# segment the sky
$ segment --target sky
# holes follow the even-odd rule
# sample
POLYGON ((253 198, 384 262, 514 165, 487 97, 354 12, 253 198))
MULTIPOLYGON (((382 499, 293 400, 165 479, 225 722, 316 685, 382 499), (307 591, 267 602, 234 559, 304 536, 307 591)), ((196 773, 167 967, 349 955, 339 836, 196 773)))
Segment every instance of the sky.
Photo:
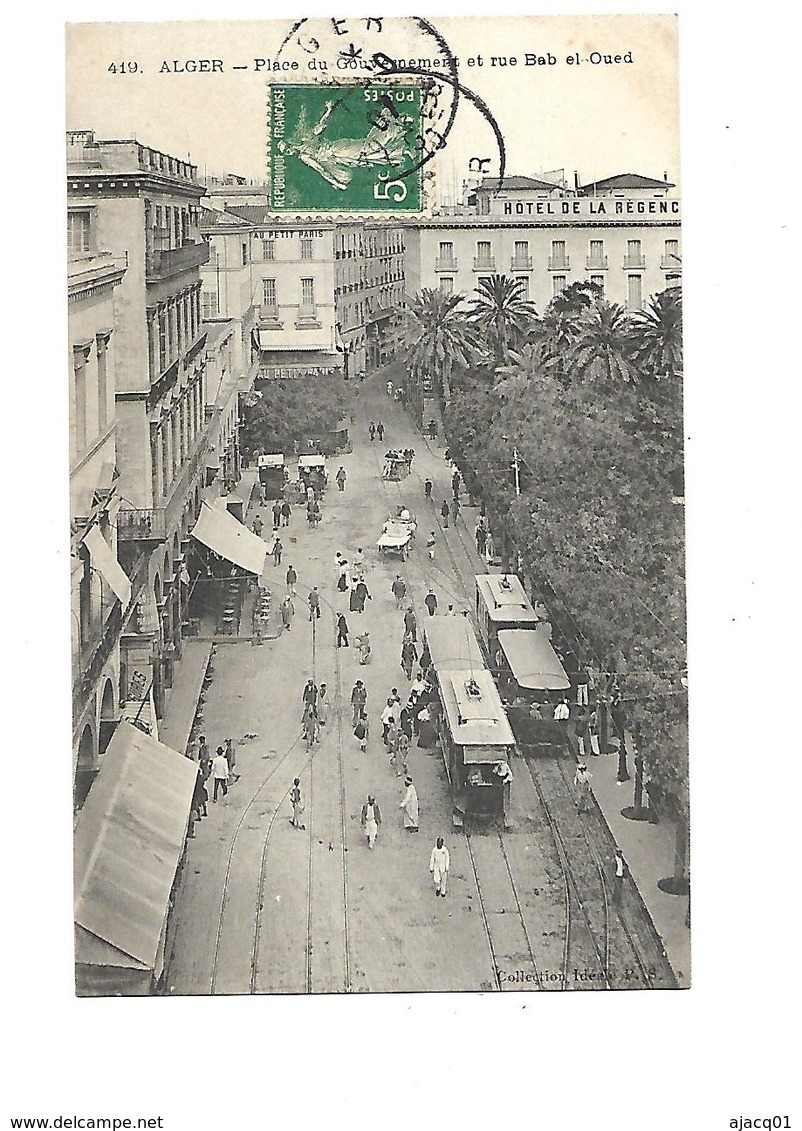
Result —
MULTIPOLYGON (((431 20, 457 62, 457 81, 484 101, 497 122, 507 150, 507 173, 526 174, 564 168, 570 181, 576 169, 584 182, 621 172, 634 172, 679 181, 677 52, 676 17, 654 15, 579 16, 435 18, 431 20), (622 61, 593 63, 593 51, 622 61), (526 65, 526 55, 547 61, 526 65), (578 54, 580 64, 565 61, 578 54)), ((198 164, 201 174, 234 172, 261 180, 266 166, 267 64, 255 70, 255 59, 275 60, 292 23, 286 20, 259 21, 70 25, 67 35, 67 128, 95 130, 98 137, 130 137, 198 164), (174 73, 174 60, 183 66, 187 59, 221 59, 223 73, 174 73), (120 64, 134 64, 136 73, 121 73, 120 64)), ((331 19, 311 18, 298 33, 305 41, 280 57, 301 63, 300 71, 272 73, 272 81, 311 81, 321 73, 308 71, 309 45, 317 41, 316 58, 330 62, 324 81, 362 76, 364 72, 335 70, 339 50, 353 45, 367 57, 379 49, 392 58, 434 58, 439 50, 432 36, 408 19, 383 19, 382 30, 351 17, 334 31, 331 19)), ((486 173, 499 174, 499 156, 493 130, 465 93, 436 168, 440 197, 448 196, 464 177, 470 156, 490 157, 486 173)))

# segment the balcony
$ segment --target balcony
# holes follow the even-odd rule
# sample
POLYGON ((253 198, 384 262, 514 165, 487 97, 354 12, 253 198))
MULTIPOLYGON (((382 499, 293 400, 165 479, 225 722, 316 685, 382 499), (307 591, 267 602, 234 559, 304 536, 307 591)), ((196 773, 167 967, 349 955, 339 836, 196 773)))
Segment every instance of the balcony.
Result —
POLYGON ((302 305, 298 307, 298 313, 295 322, 295 329, 320 329, 322 324, 319 318, 317 307, 313 305, 302 305))
POLYGON ((604 270, 608 270, 608 257, 604 255, 588 255, 586 261, 586 270, 595 271, 604 270))
POLYGON ((495 256, 490 256, 483 256, 474 258, 473 263, 473 269, 475 272, 484 271, 496 272, 496 261, 495 256))
POLYGON ((570 271, 570 256, 566 254, 550 256, 548 260, 548 271, 570 271))
POLYGON ((645 256, 641 254, 636 255, 625 255, 623 265, 624 269, 630 270, 635 269, 635 270, 644 269, 646 265, 645 256))
POLYGON ((511 271, 533 271, 533 257, 530 255, 514 255, 511 260, 511 271))
POLYGON ((155 250, 148 256, 146 266, 146 277, 148 282, 159 281, 203 265, 208 262, 210 253, 209 245, 204 239, 199 242, 189 242, 180 247, 162 250, 155 250))
POLYGON ((148 543, 154 545, 164 542, 166 538, 166 517, 164 508, 120 508, 117 515, 117 532, 119 541, 148 543))
POLYGON ((458 260, 452 256, 450 257, 437 257, 435 264, 435 272, 456 273, 458 270, 458 260))
POLYGON ((280 329, 284 326, 280 316, 280 310, 277 304, 264 304, 259 307, 258 321, 261 327, 267 329, 280 329))
POLYGON ((661 269, 669 272, 680 274, 682 269, 682 261, 678 254, 669 254, 661 256, 661 269))

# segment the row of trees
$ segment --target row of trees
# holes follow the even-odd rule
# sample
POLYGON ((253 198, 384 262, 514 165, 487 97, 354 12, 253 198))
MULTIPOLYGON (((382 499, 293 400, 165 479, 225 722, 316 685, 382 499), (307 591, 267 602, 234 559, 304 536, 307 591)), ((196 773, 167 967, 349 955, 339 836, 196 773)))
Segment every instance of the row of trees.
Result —
POLYGON ((525 571, 562 606, 585 657, 600 671, 618 673, 637 750, 635 803, 639 806, 645 772, 652 798, 668 802, 680 820, 679 846, 684 854, 687 801, 687 717, 683 507, 678 504, 682 489, 682 321, 680 288, 673 287, 653 296, 642 312, 629 313, 606 301, 596 286, 578 282, 557 294, 541 316, 524 296, 521 281, 498 275, 481 283, 471 298, 426 289, 411 302, 413 332, 407 355, 409 366, 433 377, 442 397, 447 442, 470 487, 480 492, 509 548, 521 554, 525 571), (509 469, 515 452, 519 469, 518 491, 509 469))

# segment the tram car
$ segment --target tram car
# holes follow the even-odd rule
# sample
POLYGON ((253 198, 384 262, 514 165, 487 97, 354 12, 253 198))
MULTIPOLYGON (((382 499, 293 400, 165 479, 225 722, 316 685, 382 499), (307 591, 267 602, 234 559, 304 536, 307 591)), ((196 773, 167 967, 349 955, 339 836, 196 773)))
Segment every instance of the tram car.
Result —
POLYGON ((382 478, 386 480, 397 481, 410 475, 411 459, 407 450, 403 451, 392 449, 386 452, 385 459, 385 463, 382 472, 382 478))
POLYGON ((466 617, 434 617, 425 625, 424 635, 438 696, 437 731, 452 794, 452 820, 455 827, 464 827, 466 820, 500 819, 507 828, 510 824, 509 812, 511 775, 508 762, 515 752, 515 738, 491 674, 485 666, 482 650, 472 626, 466 617))
POLYGON ((327 477, 325 456, 318 454, 300 456, 298 460, 298 477, 303 493, 311 486, 319 499, 325 491, 328 481, 327 477))
POLYGON ((540 619, 528 598, 518 575, 505 573, 489 573, 475 576, 475 607, 477 623, 490 655, 494 654, 498 632, 505 629, 530 629, 536 626, 540 619))
POLYGON ((264 488, 266 497, 273 498, 280 498, 283 494, 287 474, 285 468, 285 460, 283 454, 277 453, 259 455, 257 462, 259 485, 264 488))

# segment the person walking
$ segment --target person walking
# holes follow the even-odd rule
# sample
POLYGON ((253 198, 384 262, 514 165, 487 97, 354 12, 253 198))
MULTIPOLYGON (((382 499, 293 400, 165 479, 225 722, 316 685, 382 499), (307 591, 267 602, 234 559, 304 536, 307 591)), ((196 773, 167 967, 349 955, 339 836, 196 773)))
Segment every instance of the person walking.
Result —
POLYGON ((285 499, 281 504, 280 511, 281 515, 282 525, 286 527, 290 526, 291 508, 290 501, 285 499))
POLYGON ((337 630, 336 647, 349 647, 348 634, 349 631, 346 617, 341 611, 337 616, 337 630))
POLYGON ((362 808, 360 820, 366 836, 368 847, 371 851, 374 847, 378 831, 378 827, 381 823, 381 816, 379 807, 374 797, 368 794, 367 799, 362 808))
POLYGON ((354 736, 358 740, 361 753, 366 752, 369 735, 369 720, 366 712, 363 708, 354 722, 353 730, 354 736))
POLYGON ((355 726, 360 715, 366 709, 367 697, 367 691, 362 680, 358 678, 351 692, 350 701, 352 708, 352 726, 355 726))
POLYGON ((573 783, 576 791, 577 811, 581 813, 588 811, 590 795, 590 783, 592 775, 589 772, 584 762, 580 762, 577 766, 573 783))
POLYGON ((380 717, 383 729, 382 738, 385 745, 388 745, 388 731, 390 724, 394 721, 396 709, 394 698, 388 697, 384 708, 380 717))
POLYGON ((458 498, 461 485, 461 477, 459 471, 455 467, 451 480, 453 497, 458 498))
POLYGON ((200 735, 198 742, 198 761, 203 775, 204 781, 210 777, 212 769, 212 759, 205 735, 200 735))
POLYGON ((453 524, 456 525, 461 508, 460 499, 455 495, 451 503, 451 516, 453 524))
POLYGON ((613 865, 613 885, 612 902, 616 905, 620 905, 622 896, 625 873, 626 868, 622 850, 616 847, 613 865))
POLYGON ((485 538, 484 555, 488 564, 492 565, 496 556, 495 551, 495 546, 491 530, 486 530, 485 538))
POLYGON ((563 698, 555 707, 553 713, 553 719, 556 721, 567 722, 570 716, 570 706, 567 698, 563 698))
POLYGON ((417 643, 417 621, 413 606, 409 604, 404 616, 404 631, 406 636, 408 636, 413 643, 417 643))
POLYGON ((213 802, 216 803, 218 799, 218 793, 221 789, 224 799, 228 791, 228 781, 230 770, 228 762, 225 755, 223 747, 219 746, 212 762, 212 772, 214 781, 213 794, 213 802))
POLYGON ((600 756, 600 750, 598 713, 595 708, 590 711, 588 719, 588 732, 591 754, 593 756, 600 756))
POLYGON ((390 753, 389 763, 396 769, 396 776, 403 776, 405 770, 399 761, 398 756, 398 738, 400 733, 395 714, 389 720, 387 728, 387 747, 390 753))
POLYGON ((356 555, 354 557, 354 568, 360 576, 363 576, 365 564, 364 552, 362 547, 358 547, 356 555))
POLYGON ((302 718, 302 730, 305 742, 308 750, 319 738, 319 727, 316 706, 312 704, 306 704, 304 710, 302 718))
POLYGON ((376 427, 373 421, 370 421, 368 430, 369 432, 370 442, 373 443, 375 438, 376 432, 376 427))
POLYGON ((396 603, 396 608, 400 609, 406 596, 407 590, 406 584, 400 575, 396 575, 395 579, 391 586, 391 591, 396 603))
POLYGON ((349 569, 347 560, 339 556, 338 561, 338 570, 337 589, 341 592, 347 592, 349 587, 348 576, 349 569))
POLYGON ((356 612, 359 610, 359 598, 356 589, 359 580, 354 576, 350 578, 348 585, 349 599, 349 611, 356 612))
POLYGON ((402 646, 400 662, 405 675, 408 681, 412 681, 413 668, 418 659, 415 645, 411 638, 406 636, 402 646))
POLYGON ((344 467, 340 465, 335 477, 338 489, 340 492, 344 492, 345 485, 347 477, 344 467))
POLYGON ((254 534, 260 537, 262 532, 264 524, 261 519, 260 514, 257 513, 252 523, 252 527, 251 528, 254 534))
POLYGON ((230 775, 228 784, 232 784, 240 779, 240 774, 236 772, 236 745, 234 739, 230 737, 226 739, 225 752, 229 767, 230 775))
POLYGON ((372 596, 369 592, 365 581, 364 576, 360 576, 354 588, 354 592, 357 600, 357 613, 363 613, 365 609, 365 604, 367 600, 372 600, 372 596))
POLYGON ((447 500, 443 500, 440 510, 442 521, 445 528, 448 528, 449 524, 449 505, 447 500))
POLYGON ((587 752, 586 747, 589 743, 589 712, 587 707, 583 706, 578 706, 573 722, 574 732, 576 736, 579 758, 584 761, 587 752))
POLYGON ((281 518, 281 504, 277 499, 272 506, 273 528, 275 530, 279 529, 281 518))
POLYGON ((310 611, 310 621, 320 618, 320 596, 317 585, 309 592, 308 599, 308 603, 310 611))
POLYGON ((274 562, 274 566, 276 567, 280 566, 283 548, 280 538, 276 536, 273 543, 272 554, 274 562))
POLYGON ((487 535, 487 531, 480 515, 475 525, 474 530, 477 553, 481 556, 485 553, 487 535))
POLYGON ((191 806, 195 815, 195 819, 199 821, 204 817, 208 816, 207 806, 208 798, 208 792, 206 788, 202 770, 198 765, 196 779, 194 787, 191 806))
POLYGON ((437 837, 435 846, 431 852, 429 869, 433 877, 435 895, 445 897, 447 893, 448 875, 450 868, 450 857, 448 849, 444 845, 443 837, 437 837))
POLYGON ((427 540, 427 548, 428 556, 431 561, 435 561, 436 535, 433 530, 427 540))
POLYGON ((318 694, 318 689, 312 678, 310 677, 304 687, 302 694, 302 702, 305 707, 310 705, 315 706, 317 702, 318 694))
POLYGON ((305 825, 301 823, 301 817, 304 810, 300 787, 300 780, 295 778, 289 794, 289 799, 292 805, 293 814, 290 819, 290 823, 294 828, 305 829, 305 825))
POLYGON ((384 426, 382 422, 378 422, 376 426, 376 434, 378 439, 380 443, 383 442, 385 430, 384 426))
POLYGON ((410 745, 410 739, 408 734, 401 728, 400 724, 396 724, 397 732, 394 741, 394 759, 397 772, 397 776, 408 774, 408 760, 410 745))
POLYGON ((433 616, 435 615, 438 603, 436 595, 430 587, 424 600, 429 616, 433 616))
POLYGON ((365 666, 370 662, 371 654, 371 645, 368 630, 354 638, 359 654, 359 659, 360 665, 365 666))
POLYGON ((399 807, 403 813, 404 826, 407 831, 417 833, 419 830, 419 802, 417 792, 412 777, 407 776, 404 783, 406 788, 403 800, 401 802, 399 807))
POLYGON ((432 498, 433 482, 431 478, 427 476, 424 482, 424 492, 426 500, 431 500, 432 498))
POLYGON ((298 578, 297 572, 295 570, 293 565, 289 565, 286 574, 286 578, 285 578, 290 597, 296 597, 296 586, 298 578))

